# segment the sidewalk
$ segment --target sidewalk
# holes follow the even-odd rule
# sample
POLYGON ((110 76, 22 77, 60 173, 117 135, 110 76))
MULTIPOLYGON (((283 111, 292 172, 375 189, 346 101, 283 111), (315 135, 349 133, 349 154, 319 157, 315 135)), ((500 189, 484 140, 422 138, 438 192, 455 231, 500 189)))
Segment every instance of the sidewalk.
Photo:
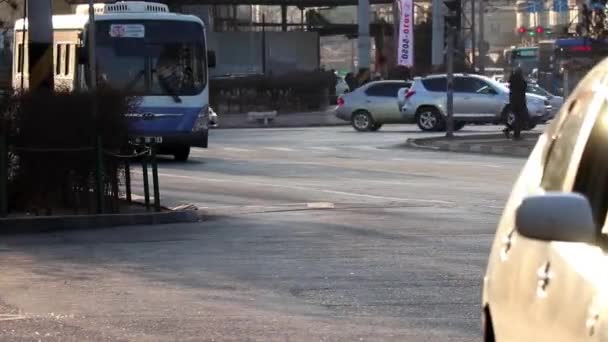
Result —
POLYGON ((408 139, 405 146, 421 149, 444 151, 498 155, 527 158, 537 142, 540 133, 535 132, 533 133, 526 133, 522 134, 523 139, 518 141, 510 140, 506 139, 503 134, 498 133, 474 135, 462 136, 457 136, 452 139, 449 139, 443 136, 439 137, 408 139))
POLYGON ((332 109, 328 109, 325 111, 278 114, 274 120, 265 125, 263 122, 249 121, 247 113, 237 114, 224 114, 218 113, 219 121, 219 129, 226 128, 255 128, 303 127, 335 126, 348 125, 351 123, 336 118, 332 109))

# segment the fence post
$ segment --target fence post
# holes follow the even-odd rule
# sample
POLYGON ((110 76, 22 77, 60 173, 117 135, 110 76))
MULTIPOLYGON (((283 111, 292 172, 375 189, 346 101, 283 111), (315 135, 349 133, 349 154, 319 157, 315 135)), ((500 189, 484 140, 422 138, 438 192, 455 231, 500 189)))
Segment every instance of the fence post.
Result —
POLYGON ((103 213, 104 203, 104 198, 103 175, 103 159, 102 140, 100 135, 98 134, 96 138, 95 149, 95 158, 96 162, 95 167, 95 176, 97 207, 97 213, 99 214, 103 213))
POLYGON ((146 209, 149 210, 150 208, 150 199, 149 186, 148 173, 148 169, 147 162, 148 156, 147 154, 143 156, 142 161, 143 184, 144 188, 144 196, 146 209))
POLYGON ((125 183, 126 199, 128 203, 132 203, 131 181, 130 170, 130 165, 129 160, 125 160, 125 183))
POLYGON ((156 148, 155 144, 151 144, 151 150, 152 176, 154 196, 154 208, 156 212, 161 212, 160 199, 159 183, 158 176, 158 171, 156 153, 156 148))

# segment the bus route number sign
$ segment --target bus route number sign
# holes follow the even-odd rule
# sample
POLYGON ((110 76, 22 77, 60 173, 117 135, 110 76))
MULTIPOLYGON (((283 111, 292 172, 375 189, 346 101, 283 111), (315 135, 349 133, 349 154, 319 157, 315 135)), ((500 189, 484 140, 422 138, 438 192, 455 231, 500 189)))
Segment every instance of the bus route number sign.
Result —
POLYGON ((110 30, 109 34, 111 38, 145 38, 145 26, 141 24, 113 24, 110 26, 110 30))
POLYGON ((517 50, 514 54, 518 57, 535 57, 537 56, 537 52, 536 50, 528 49, 524 49, 520 50, 517 50))

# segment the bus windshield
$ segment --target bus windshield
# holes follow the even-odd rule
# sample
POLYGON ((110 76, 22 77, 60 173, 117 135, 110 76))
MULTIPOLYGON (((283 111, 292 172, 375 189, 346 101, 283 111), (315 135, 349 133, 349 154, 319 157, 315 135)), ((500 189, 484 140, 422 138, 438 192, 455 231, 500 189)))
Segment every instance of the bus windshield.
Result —
POLYGON ((156 20, 117 20, 113 21, 96 21, 96 47, 98 83, 123 91, 128 94, 144 96, 171 96, 179 100, 179 96, 190 96, 200 94, 206 86, 207 78, 204 34, 202 26, 195 22, 156 20))
POLYGON ((513 68, 517 67, 521 67, 523 72, 527 75, 527 74, 531 73, 534 69, 538 67, 538 49, 534 47, 526 47, 524 48, 515 48, 507 50, 505 55, 509 70, 509 74, 513 68))

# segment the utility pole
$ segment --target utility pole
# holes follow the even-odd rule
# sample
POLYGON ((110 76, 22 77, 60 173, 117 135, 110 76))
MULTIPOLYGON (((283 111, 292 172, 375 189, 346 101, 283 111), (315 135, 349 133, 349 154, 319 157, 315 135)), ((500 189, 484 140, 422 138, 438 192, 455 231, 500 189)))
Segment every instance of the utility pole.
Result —
POLYGON ((444 47, 445 43, 444 38, 444 17, 443 4, 442 0, 433 0, 432 5, 432 64, 435 68, 441 66, 444 62, 444 47))
MULTIPOLYGON (((88 24, 88 59, 90 76, 89 89, 92 101, 91 105, 92 117, 95 125, 99 124, 97 109, 97 100, 96 96, 97 84, 96 42, 95 35, 96 31, 95 26, 95 19, 94 0, 89 0, 88 5, 89 3, 88 13, 89 17, 88 24)), ((102 139, 98 126, 96 130, 95 149, 95 158, 96 162, 95 173, 95 187, 97 207, 96 209, 98 214, 103 213, 104 201, 103 172, 103 150, 102 139)))
POLYGON ((358 0, 358 7, 357 11, 358 23, 358 65, 359 69, 364 68, 369 69, 371 64, 370 59, 370 52, 371 48, 370 37, 370 7, 369 0, 358 0))
POLYGON ((481 0, 478 7, 479 13, 479 28, 478 32, 479 36, 479 55, 477 63, 478 63, 479 73, 484 74, 485 72, 485 57, 487 53, 486 49, 487 45, 485 41, 485 25, 484 21, 485 9, 485 0, 481 0))
POLYGON ((454 136, 453 104, 454 82, 454 51, 455 35, 456 33, 454 28, 449 24, 447 28, 448 32, 448 39, 446 52, 447 82, 447 98, 446 102, 447 118, 446 137, 451 138, 454 136))
POLYGON ((477 65, 476 50, 477 43, 476 45, 476 31, 475 22, 476 24, 475 16, 476 18, 475 4, 476 0, 471 0, 471 53, 471 60, 474 70, 477 65))
POLYGON ((51 0, 38 0, 36 1, 27 1, 28 24, 27 31, 28 35, 29 73, 29 90, 33 92, 40 90, 54 91, 53 56, 53 39, 52 16, 52 5, 51 0))

